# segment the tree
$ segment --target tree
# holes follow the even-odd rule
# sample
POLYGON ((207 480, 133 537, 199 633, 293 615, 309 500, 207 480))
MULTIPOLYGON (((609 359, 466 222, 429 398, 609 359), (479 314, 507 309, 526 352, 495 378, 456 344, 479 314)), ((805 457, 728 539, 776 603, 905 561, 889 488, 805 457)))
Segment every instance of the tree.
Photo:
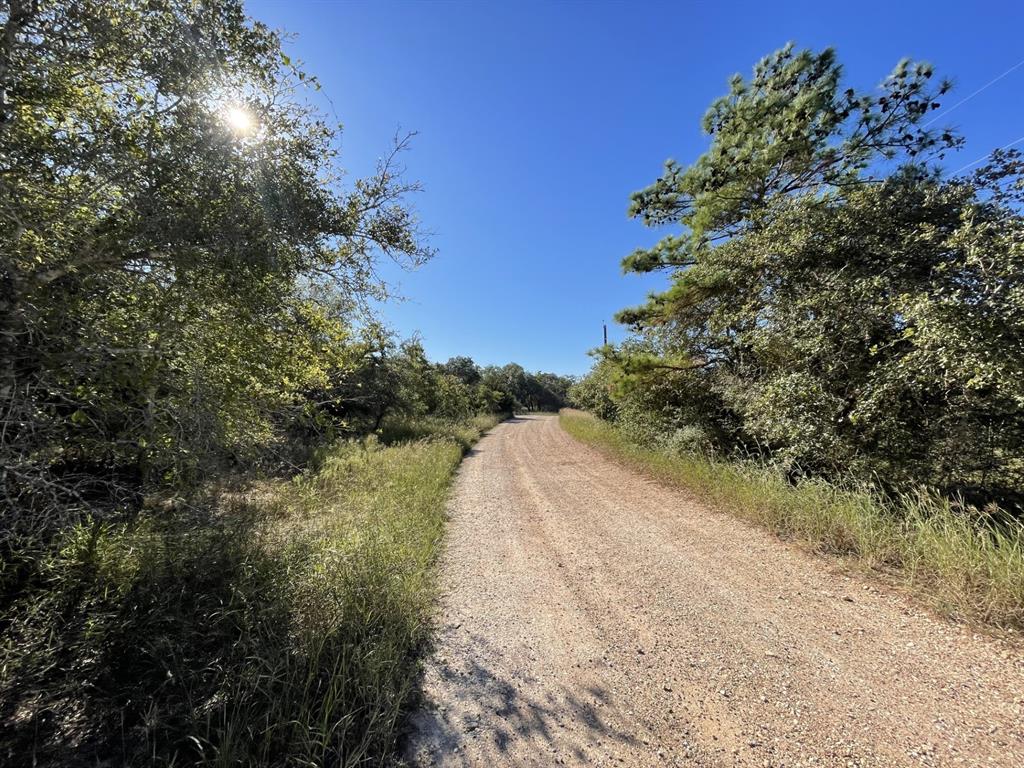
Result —
POLYGON ((568 396, 568 391, 573 382, 571 378, 548 372, 537 372, 532 374, 527 374, 527 388, 528 406, 530 410, 555 411, 567 404, 568 396))
POLYGON ((417 187, 402 180, 395 160, 407 142, 399 140, 376 174, 342 189, 334 132, 302 99, 303 88, 315 83, 284 56, 276 33, 245 17, 241 2, 226 0, 197 4, 185 0, 40 4, 14 0, 0 18, 0 153, 4 166, 0 175, 0 400, 0 461, 6 514, 50 510, 25 525, 136 502, 140 489, 157 484, 192 485, 215 467, 250 456, 273 438, 281 413, 299 406, 302 391, 325 383, 348 336, 347 314, 362 298, 380 293, 372 271, 380 252, 411 265, 430 257, 403 198, 417 187))
MULTIPOLYGON (((758 62, 749 83, 738 74, 730 80, 730 93, 715 101, 703 119, 703 128, 712 138, 711 148, 687 169, 669 159, 659 180, 633 195, 629 213, 649 225, 680 224, 687 230, 683 236, 668 236, 650 249, 638 249, 623 262, 627 271, 646 272, 661 268, 678 269, 697 264, 718 242, 757 227, 762 211, 780 197, 853 187, 877 176, 879 162, 904 155, 916 160, 957 147, 963 142, 950 131, 929 131, 921 120, 940 104, 935 100, 950 89, 948 81, 931 88, 932 67, 902 60, 882 85, 880 96, 841 88, 841 68, 831 48, 816 54, 808 50, 796 51, 791 44, 758 62)), ((666 294, 662 302, 683 298, 666 294)), ((644 309, 656 313, 656 302, 644 309)))
POLYGON ((625 259, 626 270, 669 269, 671 286, 641 307, 619 314, 638 334, 638 341, 603 353, 617 371, 616 418, 644 425, 640 432, 656 436, 684 429, 698 429, 701 443, 723 452, 760 453, 792 472, 873 480, 892 490, 922 483, 961 493, 979 486, 1006 501, 1022 483, 1021 389, 1024 367, 1019 290, 1022 272, 1019 159, 1005 153, 972 179, 946 180, 928 163, 961 141, 949 131, 929 131, 921 122, 949 85, 930 86, 931 67, 901 62, 876 96, 840 89, 840 69, 831 50, 817 54, 788 47, 759 63, 750 82, 734 77, 729 95, 715 102, 704 121, 712 140, 710 149, 687 169, 670 161, 663 176, 633 197, 633 213, 651 224, 679 223, 684 231, 625 259))
POLYGON ((456 356, 451 358, 445 363, 440 366, 445 373, 455 376, 468 386, 473 386, 480 382, 481 376, 480 368, 476 364, 470 357, 464 356, 456 356))

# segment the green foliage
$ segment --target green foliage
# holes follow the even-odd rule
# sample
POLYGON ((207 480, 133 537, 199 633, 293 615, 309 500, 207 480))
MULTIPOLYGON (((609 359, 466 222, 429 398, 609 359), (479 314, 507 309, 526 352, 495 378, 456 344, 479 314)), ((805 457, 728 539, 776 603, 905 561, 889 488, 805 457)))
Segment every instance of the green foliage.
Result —
POLYGON ((483 388, 472 360, 446 371, 428 361, 418 340, 399 341, 368 316, 367 300, 387 298, 374 272, 381 253, 408 267, 431 258, 407 199, 418 186, 404 181, 396 160, 408 143, 401 137, 373 175, 342 186, 336 132, 305 99, 315 80, 287 60, 276 33, 246 17, 240 0, 41 3, 14 0, 0 10, 0 538, 0 762, 13 765, 378 764, 393 742, 395 721, 412 687, 414 651, 426 638, 433 558, 442 527, 444 494, 459 456, 497 417, 517 404, 511 393, 483 388), (248 499, 229 488, 261 476, 293 475, 314 466, 292 484, 267 481, 248 499), (375 432, 365 443, 336 441, 375 432))
POLYGON ((363 329, 363 340, 348 348, 355 351, 355 367, 339 370, 340 375, 326 386, 306 393, 308 401, 315 404, 315 411, 350 433, 357 434, 381 430, 388 419, 398 416, 433 416, 450 419, 466 419, 476 414, 510 414, 518 409, 555 410, 565 404, 570 379, 547 373, 530 374, 517 364, 480 369, 469 356, 456 357, 443 364, 430 363, 417 339, 398 343, 381 327, 373 325, 363 329))
POLYGON ((687 236, 670 236, 648 251, 638 251, 626 260, 625 268, 636 271, 686 266, 696 262, 713 242, 755 227, 760 209, 775 198, 838 188, 862 181, 865 173, 878 159, 893 159, 901 152, 915 157, 956 147, 962 142, 949 131, 929 131, 920 125, 922 118, 939 104, 934 99, 950 90, 948 81, 931 88, 932 67, 902 60, 883 84, 879 95, 840 89, 841 69, 831 48, 817 54, 790 45, 758 62, 750 82, 737 75, 730 82, 730 93, 714 102, 702 121, 705 132, 713 137, 710 149, 687 169, 670 159, 663 174, 653 185, 633 195, 630 213, 651 225, 682 223, 688 230, 687 236))
POLYGON ((574 382, 572 378, 548 372, 538 372, 530 376, 528 403, 531 410, 556 411, 566 404, 569 390, 574 382))
POLYGON ((659 450, 642 445, 619 428, 580 412, 562 411, 559 423, 573 436, 662 481, 680 485, 722 511, 727 511, 821 552, 838 555, 905 580, 941 610, 953 616, 974 619, 1005 627, 1024 627, 1024 526, 1018 521, 1003 518, 993 521, 938 496, 919 492, 884 501, 868 490, 844 488, 818 480, 806 480, 794 486, 772 469, 755 462, 727 461, 694 453, 659 450))
POLYGON ((382 443, 389 445, 395 443, 427 439, 440 439, 450 441, 461 446, 465 452, 486 432, 498 423, 507 414, 497 414, 481 413, 466 419, 453 419, 438 415, 424 416, 414 418, 404 417, 393 417, 385 420, 379 433, 379 438, 382 443))
POLYGON ((451 358, 445 363, 440 366, 442 372, 449 375, 454 376, 467 386, 473 386, 479 383, 482 375, 480 369, 470 357, 464 356, 457 356, 451 358))
POLYGON ((568 391, 569 402, 572 406, 589 412, 602 419, 613 420, 617 414, 617 405, 612 396, 615 388, 615 367, 610 361, 600 360, 589 373, 571 386, 568 391))
POLYGON ((424 438, 385 447, 375 440, 339 443, 323 454, 318 469, 294 480, 223 492, 211 513, 184 506, 145 512, 129 522, 85 521, 62 532, 60 543, 39 566, 46 583, 22 595, 5 614, 5 635, 0 651, 0 716, 6 724, 0 742, 0 760, 6 765, 378 765, 394 744, 397 720, 414 689, 417 649, 427 640, 434 592, 433 566, 443 529, 445 503, 451 476, 466 448, 498 420, 492 417, 466 422, 393 423, 392 429, 424 438))
POLYGON ((392 154, 372 177, 339 188, 334 133, 300 98, 306 76, 284 61, 276 33, 246 18, 240 2, 93 2, 8 4, 0 37, 0 151, 5 167, 0 179, 0 394, 0 456, 5 532, 28 536, 60 526, 67 515, 101 514, 135 504, 142 490, 171 484, 185 490, 220 468, 250 462, 274 443, 282 428, 302 409, 301 393, 346 369, 352 306, 377 291, 372 276, 375 254, 383 250, 404 263, 417 264, 431 254, 417 237, 415 219, 401 199, 416 187, 400 180, 392 154), (230 122, 231 114, 248 116, 249 126, 230 122))
POLYGON ((481 385, 486 390, 490 390, 492 400, 496 392, 500 396, 500 400, 511 404, 511 410, 550 411, 556 410, 565 404, 571 380, 555 374, 539 372, 535 374, 528 373, 519 364, 511 363, 502 367, 491 366, 482 370, 481 385))
POLYGON ((930 86, 931 67, 902 62, 874 95, 841 90, 840 69, 831 50, 817 54, 788 47, 759 63, 750 82, 738 77, 705 117, 711 148, 688 169, 671 162, 658 182, 633 196, 633 214, 652 224, 679 223, 685 230, 627 258, 627 270, 670 269, 671 285, 642 307, 619 314, 638 333, 635 342, 603 353, 622 381, 613 394, 620 424, 655 442, 677 434, 680 446, 768 458, 792 476, 808 475, 873 482, 894 494, 926 486, 976 501, 1020 505, 1024 488, 1024 301, 1024 219, 1021 215, 1022 164, 1016 152, 998 153, 984 170, 969 178, 946 180, 926 162, 961 143, 950 131, 928 131, 922 120, 949 85, 930 86))

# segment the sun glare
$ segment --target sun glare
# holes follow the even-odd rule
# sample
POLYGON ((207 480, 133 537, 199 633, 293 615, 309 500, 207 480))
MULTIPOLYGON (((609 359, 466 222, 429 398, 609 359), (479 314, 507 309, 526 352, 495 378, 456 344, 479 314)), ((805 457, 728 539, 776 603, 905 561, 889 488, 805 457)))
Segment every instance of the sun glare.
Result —
POLYGON ((227 124, 236 132, 242 134, 247 134, 252 132, 255 126, 255 122, 253 117, 250 112, 239 106, 235 105, 229 105, 224 110, 224 118, 227 124))

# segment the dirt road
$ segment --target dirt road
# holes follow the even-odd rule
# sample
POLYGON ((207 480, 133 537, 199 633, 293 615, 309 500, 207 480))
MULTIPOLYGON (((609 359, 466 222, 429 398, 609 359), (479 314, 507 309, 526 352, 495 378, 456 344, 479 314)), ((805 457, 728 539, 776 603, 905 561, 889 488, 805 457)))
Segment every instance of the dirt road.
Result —
POLYGON ((1009 645, 928 615, 899 595, 842 574, 827 560, 811 556, 616 464, 562 432, 555 417, 529 416, 499 425, 467 458, 457 480, 443 570, 442 626, 425 678, 427 704, 412 719, 408 759, 416 765, 497 766, 511 765, 878 766, 915 765, 1024 766, 1024 656, 1009 645))

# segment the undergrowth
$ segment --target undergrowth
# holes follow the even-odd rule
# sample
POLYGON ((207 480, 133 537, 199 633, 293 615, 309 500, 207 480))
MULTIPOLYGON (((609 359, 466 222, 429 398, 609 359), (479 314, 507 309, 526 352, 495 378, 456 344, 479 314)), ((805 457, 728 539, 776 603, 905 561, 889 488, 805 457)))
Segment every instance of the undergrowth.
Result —
POLYGON ((294 479, 220 495, 217 503, 198 509, 181 504, 116 522, 87 520, 71 529, 37 566, 34 579, 4 618, 0 665, 0 763, 7 765, 359 765, 380 763, 393 747, 398 719, 415 683, 417 650, 426 639, 434 587, 433 563, 443 531, 445 502, 453 472, 467 448, 499 419, 482 416, 467 423, 432 421, 391 423, 381 437, 338 444, 321 454, 316 469, 294 479))
POLYGON ((709 504, 823 552, 853 558, 867 566, 896 573, 946 614, 1008 628, 1024 628, 1024 528, 1019 521, 990 515, 925 492, 886 501, 867 491, 842 488, 822 481, 806 480, 794 485, 771 469, 751 463, 733 462, 692 454, 672 454, 639 446, 610 424, 580 411, 562 410, 559 423, 572 436, 604 451, 613 457, 660 480, 681 485, 709 504))

